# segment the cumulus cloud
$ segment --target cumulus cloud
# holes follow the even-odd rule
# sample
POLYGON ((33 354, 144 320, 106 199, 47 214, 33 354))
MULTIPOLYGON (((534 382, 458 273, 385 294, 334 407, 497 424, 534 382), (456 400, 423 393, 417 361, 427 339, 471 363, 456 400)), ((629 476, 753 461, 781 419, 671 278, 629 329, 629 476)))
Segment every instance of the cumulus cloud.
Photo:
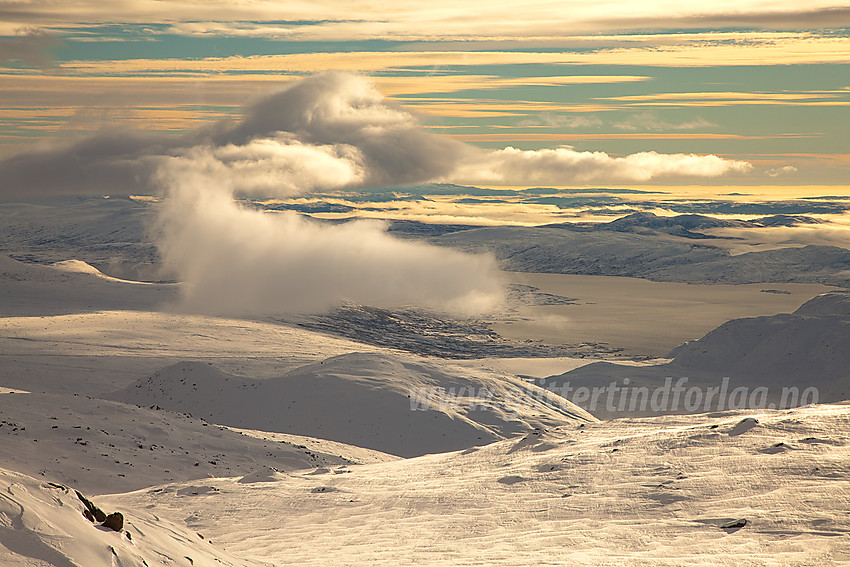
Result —
POLYGON ((250 104, 239 123, 222 123, 195 136, 204 142, 159 160, 154 178, 164 194, 154 232, 164 264, 178 274, 183 284, 184 306, 195 311, 234 314, 260 314, 322 311, 345 301, 388 307, 410 304, 471 314, 492 308, 501 300, 502 289, 495 261, 491 256, 471 255, 390 237, 382 223, 359 222, 331 225, 308 220, 294 213, 268 213, 244 207, 232 198, 239 193, 286 196, 317 190, 380 183, 405 183, 429 179, 452 168, 458 143, 421 130, 410 115, 385 103, 368 81, 351 75, 331 73, 311 78, 250 104))
POLYGON ((466 148, 462 143, 429 132, 421 127, 412 115, 384 99, 371 82, 360 76, 339 72, 327 72, 302 80, 277 93, 258 100, 247 107, 244 118, 233 127, 223 127, 211 137, 214 143, 244 144, 248 140, 264 137, 274 138, 284 133, 283 143, 294 138, 304 143, 323 146, 332 145, 344 152, 349 148, 355 148, 364 174, 362 184, 407 183, 432 178, 450 172, 466 148))
POLYGON ((326 189, 360 185, 401 184, 420 181, 446 175, 470 149, 459 141, 424 130, 412 115, 386 101, 371 82, 360 76, 339 72, 326 72, 296 82, 247 104, 240 120, 225 120, 177 136, 130 130, 105 130, 80 139, 48 143, 0 160, 0 171, 6 194, 126 194, 151 192, 156 171, 171 157, 190 157, 206 168, 218 168, 220 174, 237 176, 243 181, 233 186, 238 191, 288 195, 320 188, 326 189))
POLYGON ((176 163, 185 175, 203 175, 216 185, 230 187, 233 194, 287 196, 309 192, 318 189, 333 189, 361 184, 368 175, 362 163, 362 156, 356 147, 344 145, 316 145, 306 144, 296 139, 280 136, 273 139, 254 139, 240 145, 228 144, 221 146, 198 146, 182 152, 179 159, 158 162, 157 177, 160 181, 162 171, 177 172, 176 163))
POLYGON ((553 184, 557 185, 594 182, 645 182, 659 178, 685 176, 715 177, 731 173, 744 173, 752 168, 748 162, 725 159, 714 155, 674 154, 661 154, 654 152, 642 152, 620 157, 612 156, 604 152, 577 151, 567 145, 555 149, 523 150, 511 147, 481 154, 475 159, 468 160, 453 174, 452 179, 462 183, 500 184, 505 185, 540 184, 553 184))

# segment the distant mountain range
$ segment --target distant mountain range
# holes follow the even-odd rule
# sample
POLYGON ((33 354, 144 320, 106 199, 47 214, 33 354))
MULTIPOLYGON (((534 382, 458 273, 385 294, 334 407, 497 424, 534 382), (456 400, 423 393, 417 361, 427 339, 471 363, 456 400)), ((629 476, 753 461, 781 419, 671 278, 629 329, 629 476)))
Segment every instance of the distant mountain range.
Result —
MULTIPOLYGON (((803 215, 778 214, 749 221, 720 219, 710 216, 691 214, 666 217, 647 212, 637 212, 605 223, 566 223, 536 227, 503 226, 477 227, 469 225, 431 224, 407 220, 391 221, 389 231, 402 238, 425 239, 438 245, 493 254, 508 271, 639 277, 659 281, 726 284, 772 282, 819 283, 850 288, 850 250, 834 246, 813 245, 751 252, 734 256, 717 244, 729 238, 699 232, 717 228, 754 229, 819 223, 817 219, 803 215)), ((161 268, 157 249, 148 233, 157 203, 139 202, 129 198, 101 198, 68 197, 37 203, 0 203, 0 253, 28 262, 49 263, 75 258, 87 262, 104 273, 115 277, 148 281, 169 281, 169 274, 161 268)))
POLYGON ((753 228, 795 224, 801 222, 818 222, 814 219, 777 215, 752 221, 732 221, 697 215, 682 215, 674 217, 660 217, 651 213, 635 213, 607 223, 570 223, 537 227, 486 227, 447 233, 430 239, 434 243, 474 251, 491 251, 508 271, 639 277, 657 281, 696 283, 738 284, 763 282, 814 283, 850 287, 850 250, 834 246, 812 245, 751 252, 734 255, 724 248, 711 244, 717 237, 695 232, 701 229, 724 227, 753 228))

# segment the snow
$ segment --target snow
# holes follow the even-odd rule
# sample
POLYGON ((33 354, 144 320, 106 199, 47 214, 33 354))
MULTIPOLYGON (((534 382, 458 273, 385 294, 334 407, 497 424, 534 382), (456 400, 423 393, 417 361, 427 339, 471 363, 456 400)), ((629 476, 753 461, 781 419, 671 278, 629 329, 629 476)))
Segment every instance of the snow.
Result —
POLYGON ((111 310, 50 316, 21 316, 0 318, 0 363, 6 371, 7 386, 44 391, 102 395, 124 386, 139 378, 146 377, 167 365, 188 359, 213 363, 229 372, 264 377, 275 376, 291 368, 338 354, 354 351, 388 351, 294 327, 267 322, 163 312, 111 310))
POLYGON ((261 469, 252 474, 172 483, 110 495, 88 495, 101 509, 122 511, 133 538, 98 529, 81 516, 82 507, 73 493, 16 473, 3 471, 0 562, 4 565, 71 565, 56 554, 60 552, 79 565, 108 565, 113 548, 121 564, 178 565, 187 556, 200 566, 220 561, 233 565, 274 564, 324 565, 473 564, 500 565, 560 564, 605 565, 836 565, 850 560, 850 520, 846 512, 850 483, 844 474, 850 453, 850 405, 819 405, 787 411, 630 419, 562 427, 467 450, 375 464, 283 472, 261 469), (721 529, 724 523, 746 518, 742 528, 721 529))
POLYGON ((645 278, 656 281, 695 283, 736 284, 771 282, 819 283, 846 287, 850 286, 850 250, 836 246, 812 245, 762 250, 754 246, 744 247, 750 251, 733 256, 726 247, 735 242, 716 237, 693 239, 692 235, 670 234, 649 230, 641 232, 621 232, 596 228, 592 230, 580 225, 555 225, 558 227, 489 227, 453 232, 432 238, 433 243, 473 251, 489 251, 494 253, 505 269, 518 272, 621 276, 645 278))
MULTIPOLYGON (((260 564, 241 559, 215 545, 191 529, 146 510, 121 509, 125 519, 124 528, 120 533, 94 524, 83 517, 83 504, 72 489, 56 484, 52 485, 12 471, 0 469, 0 561, 5 566, 20 566, 49 565, 59 567, 114 565, 124 567, 151 567, 155 565, 242 566, 246 567, 260 564)), ((95 499, 95 504, 103 508, 101 499, 95 499)))

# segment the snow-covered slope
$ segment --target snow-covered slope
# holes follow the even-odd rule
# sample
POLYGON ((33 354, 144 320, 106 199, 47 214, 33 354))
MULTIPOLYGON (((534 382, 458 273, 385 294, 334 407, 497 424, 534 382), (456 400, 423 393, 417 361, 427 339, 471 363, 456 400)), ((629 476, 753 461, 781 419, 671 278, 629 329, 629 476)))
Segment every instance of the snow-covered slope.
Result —
POLYGON ((518 378, 481 369, 459 368, 448 364, 374 353, 350 353, 298 368, 276 379, 251 380, 230 375, 207 363, 185 362, 170 366, 109 396, 113 399, 143 406, 157 405, 179 411, 186 411, 215 423, 261 430, 307 435, 324 438, 406 457, 471 447, 526 433, 535 428, 590 421, 595 418, 568 402, 518 378))
POLYGON ((675 353, 674 366, 685 370, 692 369, 727 372, 731 375, 768 377, 773 375, 775 383, 812 382, 824 387, 828 381, 840 380, 834 395, 850 397, 850 313, 842 313, 833 309, 847 304, 848 294, 836 292, 816 297, 793 314, 732 320, 726 323, 700 339, 683 345, 675 353))
MULTIPOLYGON (((764 403, 763 407, 790 407, 783 403, 783 392, 793 389, 800 393, 809 388, 814 388, 814 394, 807 397, 806 402, 834 402, 850 399, 850 292, 836 291, 815 297, 791 314, 738 319, 726 322, 700 339, 683 344, 671 353, 673 360, 667 364, 637 368, 602 362, 591 364, 561 375, 547 378, 544 385, 556 392, 563 392, 565 385, 575 388, 606 388, 614 381, 621 387, 626 383, 630 389, 646 386, 652 390, 663 386, 667 377, 676 381, 686 377, 685 388, 698 387, 702 389, 721 386, 724 378, 729 378, 728 393, 735 388, 747 388, 747 397, 727 400, 726 409, 732 401, 739 407, 753 407, 753 402, 764 403), (767 397, 753 396, 756 388, 768 388, 767 397)), ((586 402, 579 403, 597 416, 607 418, 628 415, 651 415, 686 412, 683 391, 676 409, 669 404, 659 409, 648 408, 635 411, 630 398, 620 406, 620 392, 614 394, 612 403, 607 405, 607 390, 600 397, 601 402, 590 408, 586 402)), ((702 403, 695 411, 708 411, 722 407, 713 402, 706 408, 702 403)), ((793 393, 785 397, 786 402, 793 399, 793 393)))
POLYGON ((730 566, 842 565, 850 560, 850 520, 845 509, 850 490, 845 472, 850 453, 850 406, 819 405, 787 411, 663 417, 572 425, 463 451, 369 465, 276 473, 270 470, 242 476, 173 483, 127 493, 91 497, 104 512, 120 511, 126 519, 122 533, 97 527, 81 516, 83 507, 73 490, 0 469, 0 564, 13 566, 186 565, 528 565, 551 564, 667 566, 681 565, 730 566))
POLYGON ((21 262, 0 254, 0 316, 50 315, 86 312, 109 309, 152 310, 167 302, 176 300, 178 290, 176 284, 147 284, 116 279, 106 276, 91 266, 79 260, 64 261, 51 266, 21 262))
POLYGON ((100 499, 111 508, 144 509, 151 505, 162 516, 183 519, 188 527, 204 534, 237 556, 285 565, 522 565, 737 566, 841 565, 850 560, 850 520, 846 506, 850 493, 846 472, 850 451, 850 406, 815 406, 790 411, 666 417, 605 422, 538 432, 478 449, 353 468, 346 474, 295 472, 258 482, 241 483, 239 478, 216 479, 208 483, 217 490, 199 491, 196 483, 181 483, 100 499), (743 527, 721 527, 745 519, 743 527))
MULTIPOLYGON (((105 508, 104 513, 120 512, 124 520, 122 530, 116 531, 91 522, 83 516, 84 505, 73 488, 50 483, 0 468, 0 563, 5 567, 93 567, 106 566, 129 567, 178 566, 251 566, 260 564, 235 557, 195 531, 178 522, 167 520, 149 510, 135 509, 120 505, 116 508, 105 508)), ((95 498, 95 505, 101 508, 101 502, 95 498)))
POLYGON ((237 319, 142 311, 104 311, 53 316, 0 317, 0 371, 3 377, 3 385, 28 391, 78 393, 96 396, 111 392, 170 364, 189 359, 213 362, 228 372, 260 378, 278 376, 289 369, 331 356, 359 350, 391 351, 283 324, 237 319))
POLYGON ((183 414, 79 396, 48 394, 1 394, 0 399, 0 454, 6 455, 2 466, 48 481, 71 485, 88 493, 122 492, 165 482, 244 474, 273 469, 283 471, 386 461, 394 457, 358 448, 335 445, 313 439, 263 436, 255 432, 236 432, 183 414))

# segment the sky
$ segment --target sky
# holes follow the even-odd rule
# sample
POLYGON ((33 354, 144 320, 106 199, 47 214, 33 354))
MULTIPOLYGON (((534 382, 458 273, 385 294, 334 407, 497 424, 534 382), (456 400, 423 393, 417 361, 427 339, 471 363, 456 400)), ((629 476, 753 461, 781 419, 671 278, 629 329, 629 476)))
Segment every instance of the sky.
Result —
MULTIPOLYGON (((446 152, 489 151, 456 164, 456 168, 387 182, 438 181, 492 187, 554 186, 673 186, 705 188, 707 194, 731 193, 737 187, 760 186, 765 193, 808 195, 846 194, 850 176, 850 2, 724 1, 698 3, 610 0, 580 4, 543 0, 523 3, 431 1, 251 1, 135 0, 105 1, 0 0, 0 149, 1 171, 17 156, 15 174, 5 173, 7 185, 51 165, 49 159, 22 169, 19 160, 108 132, 147 136, 170 148, 187 145, 161 141, 192 138, 206 127, 243 119, 254 101, 317 72, 342 71, 367 78, 389 105, 407 112, 425 133, 461 143, 446 152)), ((96 161, 102 156, 95 151, 83 157, 96 161)), ((72 158, 80 163, 79 144, 72 158)), ((58 166, 60 180, 68 173, 58 166)))

